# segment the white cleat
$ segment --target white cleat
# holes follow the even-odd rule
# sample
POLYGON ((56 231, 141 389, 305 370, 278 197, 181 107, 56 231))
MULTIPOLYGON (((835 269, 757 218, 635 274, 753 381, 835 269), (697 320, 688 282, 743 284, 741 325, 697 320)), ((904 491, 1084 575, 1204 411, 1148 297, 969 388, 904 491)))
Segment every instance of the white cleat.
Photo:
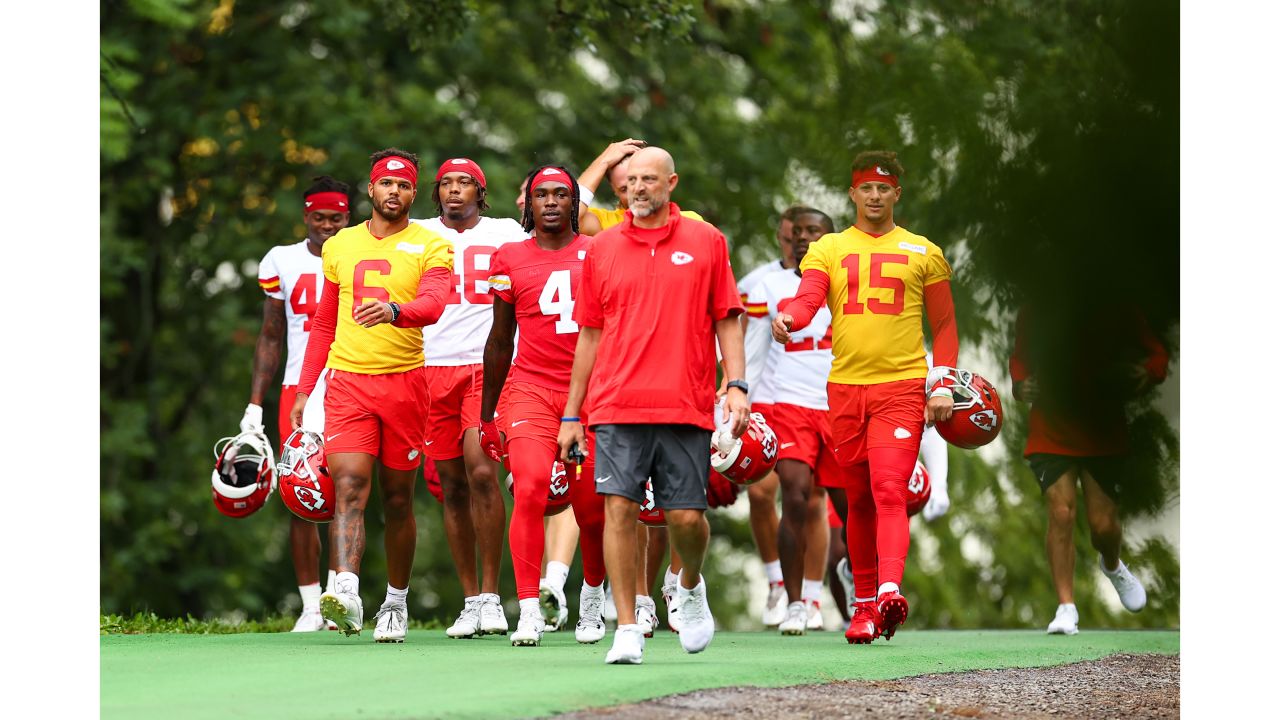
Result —
POLYGON ((922 514, 926 522, 931 522, 945 515, 950 506, 950 501, 946 491, 939 492, 939 488, 935 486, 932 491, 930 497, 925 506, 922 510, 922 514))
POLYGON ((341 632, 348 636, 361 633, 363 623, 363 611, 362 602, 359 596, 353 593, 339 592, 327 592, 322 595, 320 601, 320 608, 323 617, 335 623, 341 632))
POLYGON ((679 635, 682 648, 689 653, 697 653, 705 649, 713 639, 715 630, 715 622, 707 602, 705 580, 700 577, 700 583, 691 590, 685 591, 682 587, 678 589, 678 597, 677 601, 680 605, 680 615, 681 629, 679 635))
POLYGON ((642 664, 645 639, 641 628, 635 624, 617 626, 613 644, 606 656, 605 664, 642 664))
POLYGON ((610 583, 606 583, 605 590, 605 600, 603 610, 603 615, 606 622, 617 622, 617 612, 613 597, 612 591, 610 583))
POLYGON ((405 604, 384 602, 375 616, 376 624, 374 634, 374 640, 378 643, 403 643, 406 635, 407 615, 407 608, 405 604))
POLYGON ((541 610, 537 608, 525 608, 521 611, 516 630, 510 636, 512 646, 539 646, 544 629, 544 622, 541 610))
POLYGON ((591 587, 584 582, 580 596, 579 619, 575 629, 575 637, 578 643, 593 644, 601 640, 606 633, 605 623, 603 617, 604 592, 601 587, 591 587))
POLYGON ((1074 635, 1078 633, 1078 613, 1074 604, 1060 604, 1057 609, 1055 617, 1046 630, 1047 634, 1055 634, 1074 635))
POLYGON ((662 589, 662 594, 667 614, 667 621, 669 629, 673 632, 679 632, 679 607, 676 601, 676 581, 673 577, 669 584, 664 582, 662 589))
POLYGON ((850 568, 848 556, 841 558, 836 567, 837 573, 845 594, 848 614, 852 617, 855 610, 855 596, 853 580, 850 568))
POLYGON ((327 622, 321 614, 319 606, 312 608, 305 608, 297 620, 291 632, 312 632, 324 630, 326 628, 327 622))
POLYGON ((797 601, 789 604, 786 609, 786 615, 778 627, 781 634, 785 636, 804 636, 808 618, 808 611, 804 602, 797 601))
POLYGON ((1145 589, 1141 582, 1133 575, 1122 561, 1118 561, 1118 567, 1113 571, 1107 571, 1102 558, 1099 554, 1099 566, 1103 573, 1110 581, 1116 591, 1123 606, 1131 612, 1140 612, 1145 606, 1147 598, 1145 589))
POLYGON ((465 600, 464 608, 455 622, 445 631, 448 637, 456 639, 478 637, 480 629, 480 611, 481 601, 479 595, 465 600))
POLYGON ((480 609, 480 635, 487 635, 494 634, 507 635, 509 627, 499 596, 493 593, 483 593, 479 596, 482 602, 480 609))
POLYGON ((824 624, 824 620, 820 608, 820 601, 812 601, 808 606, 808 615, 806 629, 811 630, 823 631, 825 629, 824 624))
POLYGON ((539 603, 545 627, 544 632, 556 632, 561 628, 568 617, 567 601, 563 590, 544 584, 539 586, 539 603))
POLYGON ((658 621, 656 613, 656 604, 652 597, 641 595, 637 595, 635 601, 635 622, 642 630, 644 637, 651 638, 658 625, 658 621))
POLYGON ((765 627, 776 627, 785 619, 787 611, 786 592, 782 582, 770 583, 768 596, 762 617, 762 621, 765 627))

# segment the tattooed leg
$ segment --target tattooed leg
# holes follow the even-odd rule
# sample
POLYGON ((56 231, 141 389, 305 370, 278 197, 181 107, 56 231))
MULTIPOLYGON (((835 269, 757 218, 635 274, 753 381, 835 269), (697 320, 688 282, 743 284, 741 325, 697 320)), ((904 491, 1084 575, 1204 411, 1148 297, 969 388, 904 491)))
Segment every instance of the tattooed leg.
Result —
POLYGON ((334 559, 333 566, 339 572, 350 572, 358 574, 365 547, 365 534, 364 513, 369 497, 375 456, 363 453, 335 453, 327 456, 327 461, 335 484, 335 516, 329 527, 331 552, 334 559))

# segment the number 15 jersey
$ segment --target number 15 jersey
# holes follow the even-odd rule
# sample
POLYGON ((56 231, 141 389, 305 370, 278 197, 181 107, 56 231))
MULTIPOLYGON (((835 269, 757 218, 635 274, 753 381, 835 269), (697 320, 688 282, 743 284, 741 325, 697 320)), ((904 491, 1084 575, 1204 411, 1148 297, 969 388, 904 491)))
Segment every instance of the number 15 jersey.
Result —
POLYGON ((592 241, 589 236, 579 234, 569 245, 557 251, 540 249, 535 238, 501 246, 493 257, 488 283, 493 294, 514 306, 518 330, 518 347, 508 382, 526 382, 561 392, 568 392, 579 327, 573 319, 574 304, 580 281, 583 262, 592 241))

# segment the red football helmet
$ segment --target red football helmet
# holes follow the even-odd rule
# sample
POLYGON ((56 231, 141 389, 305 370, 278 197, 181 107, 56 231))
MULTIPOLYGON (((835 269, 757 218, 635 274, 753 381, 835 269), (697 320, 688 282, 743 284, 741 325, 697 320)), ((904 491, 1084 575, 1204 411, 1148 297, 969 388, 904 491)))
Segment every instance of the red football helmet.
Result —
POLYGON ((936 424, 939 434, 951 444, 964 449, 972 449, 986 445, 997 437, 1002 426, 1003 414, 1000 398, 994 386, 977 374, 968 371, 948 368, 942 376, 930 383, 929 392, 939 387, 951 388, 954 401, 952 418, 936 424))
POLYGON ((656 507, 651 478, 646 482, 645 493, 645 501, 640 508, 639 518, 640 522, 648 526, 655 527, 662 527, 666 525, 664 512, 662 508, 656 507))
POLYGON ((334 484, 327 467, 322 437, 317 433, 299 428, 293 432, 285 442, 277 469, 280 479, 282 500, 288 509, 304 520, 320 523, 332 520, 335 510, 335 495, 334 484))
POLYGON ((927 470, 921 461, 917 461, 915 468, 907 483, 907 503, 906 507, 908 516, 912 516, 920 512, 928 502, 931 492, 931 486, 927 470))
POLYGON ((214 451, 216 462, 211 478, 213 500, 216 508, 227 517, 240 518, 250 515, 265 505, 275 486, 274 457, 270 444, 265 435, 255 431, 221 439, 215 444, 214 451))
POLYGON ((713 434, 711 448, 711 461, 713 469, 739 485, 749 485, 765 477, 776 465, 778 450, 778 440, 761 413, 751 413, 747 429, 741 437, 736 439, 725 429, 718 430, 713 434))

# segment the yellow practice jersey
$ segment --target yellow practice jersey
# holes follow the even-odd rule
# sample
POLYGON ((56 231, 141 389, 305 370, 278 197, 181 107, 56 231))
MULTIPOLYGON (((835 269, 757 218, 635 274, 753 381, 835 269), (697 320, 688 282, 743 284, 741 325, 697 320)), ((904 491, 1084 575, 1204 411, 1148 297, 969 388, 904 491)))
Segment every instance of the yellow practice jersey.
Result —
MULTIPOLYGON (((598 218, 601 224, 601 229, 606 229, 614 225, 621 223, 624 218, 626 211, 625 209, 617 208, 609 210, 591 207, 587 209, 598 218)), ((682 210, 680 215, 704 222, 704 218, 695 212, 687 210, 682 210)))
POLYGON ((405 304, 415 299, 422 275, 430 268, 453 269, 453 246, 436 233, 416 223, 410 223, 407 228, 380 240, 370 233, 365 222, 353 227, 345 228, 324 243, 322 251, 323 270, 326 280, 336 283, 340 288, 337 325, 327 364, 330 368, 371 375, 404 372, 424 364, 422 328, 398 328, 388 323, 365 329, 354 321, 354 310, 369 300, 405 304))
POLYGON ((834 361, 829 379, 832 383, 862 385, 926 377, 928 370, 923 339, 924 287, 950 279, 951 269, 939 248, 927 239, 898 227, 878 238, 851 227, 839 233, 827 234, 811 245, 801 263, 801 271, 822 270, 830 279, 827 303, 832 315, 834 361))

